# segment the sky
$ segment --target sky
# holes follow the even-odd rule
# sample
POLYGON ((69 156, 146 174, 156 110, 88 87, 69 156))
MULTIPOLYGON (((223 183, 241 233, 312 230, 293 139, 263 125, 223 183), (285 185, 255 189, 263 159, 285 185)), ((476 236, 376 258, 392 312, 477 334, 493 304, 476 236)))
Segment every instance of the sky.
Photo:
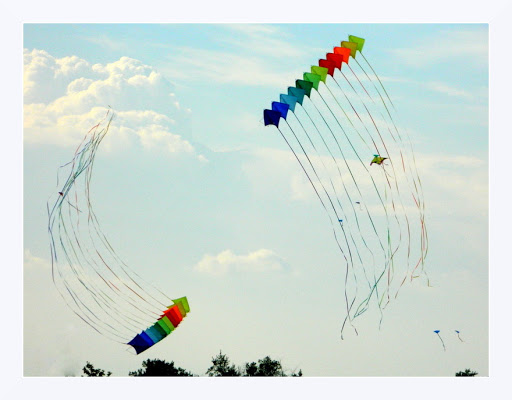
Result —
MULTIPOLYGON (((22 247, 22 373, 24 377, 79 376, 87 360, 120 378, 141 367, 143 359, 161 358, 202 376, 220 350, 238 365, 268 356, 280 360, 288 373, 301 369, 307 377, 449 377, 468 367, 483 377, 490 376, 489 253, 489 25, 485 23, 314 23, 188 24, 43 24, 26 17, 22 32, 22 247), (325 213, 300 168, 275 127, 264 127, 261 113, 313 63, 350 34, 366 38, 365 54, 380 76, 413 143, 424 195, 429 242, 426 266, 431 285, 416 280, 403 286, 398 297, 385 309, 381 324, 374 310, 357 318, 358 336, 349 331, 342 342, 339 336, 343 315, 342 263, 325 213), (122 259, 146 279, 173 297, 187 296, 192 311, 172 335, 137 357, 89 328, 66 307, 52 281, 46 203, 57 192, 56 168, 70 160, 80 141, 109 105, 117 116, 96 157, 92 198, 103 230, 122 259), (439 329, 446 351, 433 331, 439 329), (459 329, 463 343, 454 332, 459 329)), ((350 390, 357 390, 357 382, 349 379, 350 390)))

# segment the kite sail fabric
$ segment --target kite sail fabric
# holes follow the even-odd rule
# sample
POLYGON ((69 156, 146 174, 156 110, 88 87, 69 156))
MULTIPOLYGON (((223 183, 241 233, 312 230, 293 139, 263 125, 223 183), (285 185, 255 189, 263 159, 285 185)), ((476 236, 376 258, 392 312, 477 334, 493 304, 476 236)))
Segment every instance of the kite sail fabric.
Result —
POLYGON ((374 157, 371 162, 370 165, 370 166, 374 163, 378 165, 380 165, 384 162, 383 161, 387 159, 386 157, 382 157, 378 155, 374 155, 374 157))
POLYGON ((174 304, 170 306, 163 312, 161 316, 154 324, 135 336, 128 344, 133 347, 137 354, 139 354, 155 344, 174 331, 190 310, 186 296, 172 301, 174 304))
POLYGON ((54 193, 56 198, 51 207, 51 198, 48 202, 48 227, 52 265, 52 279, 59 293, 71 310, 84 322, 99 333, 119 343, 132 346, 137 354, 147 349, 171 333, 191 309, 186 297, 173 300, 154 286, 143 279, 120 258, 103 232, 92 205, 91 192, 91 183, 93 168, 99 146, 109 130, 114 117, 110 109, 99 123, 89 130, 76 150, 71 161, 60 167, 57 177, 58 190, 54 193), (58 179, 64 173, 65 180, 62 185, 58 179))
POLYGON ((272 101, 271 108, 263 110, 265 126, 274 126, 280 134, 305 175, 326 214, 344 266, 344 280, 345 316, 341 328, 341 339, 347 322, 357 331, 353 320, 374 306, 382 320, 382 311, 390 301, 396 298, 403 284, 416 278, 424 278, 428 284, 425 262, 428 250, 428 243, 422 187, 410 138, 399 122, 399 116, 381 80, 363 53, 366 40, 351 34, 347 40, 342 41, 295 80, 295 84, 285 89, 279 96, 279 101, 272 101))

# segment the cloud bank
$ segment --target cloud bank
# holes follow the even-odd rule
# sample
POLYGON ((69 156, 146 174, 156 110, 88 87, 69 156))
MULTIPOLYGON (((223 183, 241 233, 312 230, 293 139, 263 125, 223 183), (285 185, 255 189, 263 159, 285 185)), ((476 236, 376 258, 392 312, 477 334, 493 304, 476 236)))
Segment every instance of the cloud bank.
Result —
MULTIPOLYGON (((116 114, 115 122, 111 128, 109 136, 114 137, 120 144, 129 145, 137 144, 148 150, 160 149, 172 153, 186 153, 195 154, 195 149, 190 142, 175 132, 176 128, 176 121, 187 116, 192 111, 182 108, 173 91, 174 86, 152 67, 130 57, 122 57, 118 60, 107 64, 93 64, 76 56, 57 58, 42 50, 30 50, 24 49, 24 62, 23 88, 24 96, 24 143, 37 144, 51 144, 59 146, 75 146, 89 128, 95 125, 105 114, 108 107, 112 107, 116 114)), ((203 156, 197 157, 204 160, 203 156)))

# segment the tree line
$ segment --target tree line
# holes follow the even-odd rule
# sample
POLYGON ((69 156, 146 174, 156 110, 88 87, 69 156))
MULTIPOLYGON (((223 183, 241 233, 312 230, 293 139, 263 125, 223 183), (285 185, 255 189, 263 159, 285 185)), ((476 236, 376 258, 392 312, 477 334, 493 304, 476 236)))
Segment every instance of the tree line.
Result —
MULTIPOLYGON (((284 377, 288 376, 295 377, 299 377, 303 376, 301 368, 298 372, 293 371, 290 375, 287 375, 280 361, 274 360, 268 356, 258 360, 257 362, 248 362, 241 366, 237 366, 229 361, 229 357, 220 350, 219 354, 212 358, 212 363, 206 371, 205 375, 211 377, 234 376, 245 377, 262 376, 267 377, 271 376, 278 377, 284 377)), ((201 376, 175 365, 174 361, 169 362, 158 359, 148 359, 142 362, 142 367, 136 371, 129 372, 128 375, 133 377, 150 376, 167 376, 194 377, 201 376)), ((84 377, 108 377, 112 375, 111 371, 106 371, 102 369, 96 368, 88 361, 82 370, 84 377)))
MULTIPOLYGON (((268 356, 258 360, 257 362, 248 362, 241 366, 237 366, 229 361, 229 357, 220 350, 219 354, 212 358, 211 364, 204 374, 209 377, 221 377, 225 376, 236 377, 284 377, 288 376, 295 377, 299 377, 303 376, 302 370, 287 375, 280 361, 274 360, 268 356)), ((169 362, 158 359, 148 359, 142 362, 142 367, 136 371, 131 371, 128 375, 133 377, 152 376, 167 376, 190 377, 196 377, 200 376, 175 365, 174 361, 169 362)), ((105 370, 96 368, 88 361, 82 370, 85 377, 108 377, 113 374, 109 371, 105 372, 105 370)), ((463 371, 456 372, 455 377, 473 377, 479 374, 469 369, 463 371)))

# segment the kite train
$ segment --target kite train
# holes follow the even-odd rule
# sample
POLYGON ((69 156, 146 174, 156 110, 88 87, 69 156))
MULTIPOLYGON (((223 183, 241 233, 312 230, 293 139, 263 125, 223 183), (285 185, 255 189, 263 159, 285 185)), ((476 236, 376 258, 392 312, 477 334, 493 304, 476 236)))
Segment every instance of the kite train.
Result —
POLYGON ((395 107, 382 82, 363 53, 365 39, 351 35, 330 51, 282 93, 263 113, 264 124, 277 130, 294 156, 325 212, 342 260, 344 285, 344 318, 341 328, 341 339, 347 322, 357 331, 353 320, 370 309, 376 310, 382 322, 383 310, 390 301, 397 297, 400 289, 405 282, 422 277, 428 282, 425 266, 428 244, 423 191, 410 138, 407 132, 401 127, 395 107))
POLYGON ((114 116, 109 109, 102 121, 89 130, 76 150, 71 161, 60 167, 57 176, 57 184, 56 199, 50 208, 50 199, 47 205, 49 218, 48 227, 52 264, 52 279, 64 301, 77 316, 99 333, 119 343, 130 345, 137 354, 149 348, 174 331, 190 311, 189 304, 186 297, 171 299, 155 287, 144 280, 119 257, 103 232, 92 205, 91 192, 91 183, 93 167, 98 149, 110 126, 114 116), (65 172, 65 181, 61 185, 58 176, 65 172))

